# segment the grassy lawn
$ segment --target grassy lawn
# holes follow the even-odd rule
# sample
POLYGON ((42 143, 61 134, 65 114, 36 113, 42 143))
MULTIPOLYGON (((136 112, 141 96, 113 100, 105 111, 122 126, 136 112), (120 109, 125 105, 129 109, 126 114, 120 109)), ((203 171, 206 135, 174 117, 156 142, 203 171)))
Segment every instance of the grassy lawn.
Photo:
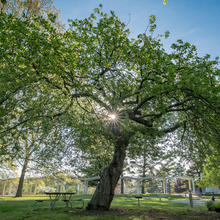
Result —
MULTIPOLYGON (((179 219, 177 220, 186 219, 220 219, 220 214, 213 212, 208 212, 205 207, 198 207, 194 209, 190 209, 186 204, 171 202, 173 201, 163 197, 161 201, 157 198, 145 198, 140 200, 141 205, 138 207, 136 199, 130 195, 122 196, 116 195, 112 203, 110 211, 104 211, 100 212, 94 211, 87 211, 84 209, 79 209, 81 206, 81 202, 77 201, 73 201, 73 209, 69 209, 65 208, 65 203, 61 201, 57 202, 54 210, 50 210, 48 200, 42 203, 38 203, 33 209, 34 200, 39 199, 47 199, 47 197, 43 196, 25 196, 21 198, 15 198, 8 196, 0 197, 0 220, 22 220, 26 219, 35 220, 53 219, 58 220, 68 220, 73 219, 82 220, 86 219, 90 220, 97 219, 110 220, 114 219, 118 220, 133 219, 137 220, 148 219, 179 219)), ((83 197, 86 205, 91 197, 82 195, 80 196, 74 196, 74 198, 83 197)))

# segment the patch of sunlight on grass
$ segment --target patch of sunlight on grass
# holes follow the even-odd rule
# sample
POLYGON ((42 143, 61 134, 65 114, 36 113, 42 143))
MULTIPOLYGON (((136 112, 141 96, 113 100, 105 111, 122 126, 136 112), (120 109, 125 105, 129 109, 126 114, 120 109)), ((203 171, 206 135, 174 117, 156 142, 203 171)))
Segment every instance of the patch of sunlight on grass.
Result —
MULTIPOLYGON (((187 207, 187 204, 181 203, 176 203, 166 199, 166 200, 159 201, 158 198, 154 198, 150 199, 146 198, 142 198, 144 199, 140 199, 140 207, 151 207, 158 208, 156 207, 170 208, 168 207, 175 208, 180 208, 187 207)), ((138 205, 138 201, 136 198, 132 197, 116 197, 113 201, 111 207, 130 207, 128 208, 136 207, 137 209, 138 205)))

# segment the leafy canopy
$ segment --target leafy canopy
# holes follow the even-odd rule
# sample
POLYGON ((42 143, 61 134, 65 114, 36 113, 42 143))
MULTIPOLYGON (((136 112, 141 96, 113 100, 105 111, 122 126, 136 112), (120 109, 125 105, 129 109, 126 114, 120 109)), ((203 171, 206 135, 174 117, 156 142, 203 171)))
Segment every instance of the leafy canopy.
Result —
MULTIPOLYGON (((75 128, 76 132, 83 133, 85 127, 90 128, 87 135, 100 136, 113 144, 117 142, 117 137, 131 136, 135 139, 136 135, 143 134, 146 139, 150 137, 159 137, 167 133, 177 131, 180 135, 184 136, 186 130, 206 141, 216 140, 219 133, 219 72, 217 60, 212 61, 209 56, 199 57, 196 50, 195 46, 180 40, 173 44, 171 53, 166 52, 158 38, 154 38, 152 34, 155 28, 155 16, 150 16, 148 33, 139 34, 136 39, 130 38, 129 31, 124 23, 112 11, 108 14, 102 12, 100 8, 96 8, 90 16, 82 20, 76 19, 70 22, 70 28, 61 34, 51 23, 53 19, 49 21, 41 17, 33 17, 32 21, 22 19, 3 13, 0 18, 0 23, 2 27, 0 40, 1 50, 0 56, 1 74, 1 83, 7 86, 1 88, 1 135, 24 124, 39 121, 46 124, 46 120, 53 120, 58 116, 62 118, 68 126, 75 128), (110 120, 109 114, 114 114, 116 120, 110 120)), ((168 33, 164 33, 166 38, 168 33)))

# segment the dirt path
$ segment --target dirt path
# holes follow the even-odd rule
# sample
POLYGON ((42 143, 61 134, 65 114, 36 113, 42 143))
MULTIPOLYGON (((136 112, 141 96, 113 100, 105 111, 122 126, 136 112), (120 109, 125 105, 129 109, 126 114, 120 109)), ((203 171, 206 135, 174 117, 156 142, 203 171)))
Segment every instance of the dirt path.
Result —
MULTIPOLYGON (((207 204, 205 203, 211 200, 209 199, 200 199, 198 200, 193 200, 193 205, 196 206, 204 206, 207 204)), ((188 204, 189 206, 189 200, 172 200, 173 202, 180 203, 188 204)), ((220 199, 215 200, 218 201, 220 201, 220 199)))

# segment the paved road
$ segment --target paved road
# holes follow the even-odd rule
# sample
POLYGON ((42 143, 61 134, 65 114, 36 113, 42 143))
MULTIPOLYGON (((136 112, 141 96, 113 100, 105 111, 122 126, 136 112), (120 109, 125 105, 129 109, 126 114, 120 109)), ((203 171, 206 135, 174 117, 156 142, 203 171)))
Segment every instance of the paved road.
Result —
MULTIPOLYGON (((205 205, 207 201, 210 201, 210 199, 201 199, 199 200, 193 200, 193 204, 196 206, 201 206, 205 205)), ((172 200, 173 202, 180 203, 188 204, 189 206, 189 200, 172 200)), ((220 199, 216 199, 215 201, 220 201, 220 199)))

